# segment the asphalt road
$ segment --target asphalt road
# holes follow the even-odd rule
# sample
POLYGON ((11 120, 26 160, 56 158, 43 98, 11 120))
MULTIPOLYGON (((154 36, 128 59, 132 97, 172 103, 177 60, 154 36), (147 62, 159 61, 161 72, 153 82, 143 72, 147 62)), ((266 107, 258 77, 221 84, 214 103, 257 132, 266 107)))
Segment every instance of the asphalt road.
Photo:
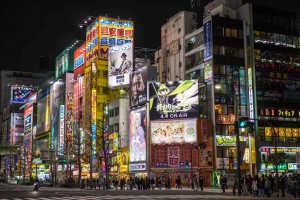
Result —
POLYGON ((188 188, 181 190, 174 189, 170 190, 131 190, 103 190, 71 188, 64 188, 42 187, 37 191, 33 191, 33 186, 15 185, 9 185, 0 183, 0 200, 8 200, 6 199, 15 200, 48 200, 46 199, 55 200, 91 200, 98 199, 102 200, 111 199, 133 199, 150 200, 161 199, 165 200, 178 199, 190 200, 199 199, 258 199, 257 197, 247 196, 234 196, 231 194, 231 190, 227 190, 227 191, 224 195, 220 189, 204 188, 204 192, 194 191, 188 188))

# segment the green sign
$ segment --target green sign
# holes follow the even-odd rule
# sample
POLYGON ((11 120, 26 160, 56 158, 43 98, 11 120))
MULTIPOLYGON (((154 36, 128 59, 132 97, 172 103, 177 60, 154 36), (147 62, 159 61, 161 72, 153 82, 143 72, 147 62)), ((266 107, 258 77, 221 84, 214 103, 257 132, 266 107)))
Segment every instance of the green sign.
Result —
MULTIPOLYGON (((272 163, 261 163, 261 170, 274 170, 276 169, 274 164, 272 163)), ((287 163, 279 163, 278 166, 278 170, 288 170, 288 166, 287 163)))

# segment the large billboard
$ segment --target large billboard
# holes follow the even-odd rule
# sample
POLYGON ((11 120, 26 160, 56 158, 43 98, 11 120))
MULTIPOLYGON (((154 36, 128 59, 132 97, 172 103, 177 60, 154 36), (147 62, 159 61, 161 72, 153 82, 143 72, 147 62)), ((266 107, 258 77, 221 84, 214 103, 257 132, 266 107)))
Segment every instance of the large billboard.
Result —
POLYGON ((84 74, 85 62, 85 58, 86 60, 85 56, 86 50, 85 52, 86 44, 87 43, 85 43, 80 46, 80 47, 75 50, 74 55, 74 79, 77 79, 77 77, 84 74))
POLYGON ((150 115, 150 120, 163 119, 189 118, 198 118, 199 114, 198 81, 196 80, 187 80, 185 81, 177 82, 157 83, 159 82, 149 84, 149 93, 150 115))
POLYGON ((26 103, 27 99, 34 91, 34 87, 30 86, 23 86, 13 85, 11 88, 11 102, 14 103, 26 103))
POLYGON ((74 70, 74 53, 75 47, 74 49, 71 45, 64 50, 56 57, 55 70, 55 78, 57 79, 67 72, 73 72, 74 70))
POLYGON ((111 87, 123 85, 128 85, 129 83, 129 79, 131 71, 132 73, 133 63, 133 48, 132 43, 124 43, 126 44, 118 45, 109 48, 108 64, 109 78, 109 86, 111 87))
POLYGON ((146 140, 147 128, 146 123, 147 125, 146 116, 146 109, 147 108, 144 107, 131 111, 129 117, 130 137, 130 162, 139 162, 146 161, 146 140))
MULTIPOLYGON (((49 95, 50 91, 48 88, 45 92, 45 96, 38 100, 37 105, 37 122, 36 133, 39 134, 50 130, 50 93, 49 95)), ((40 94, 39 95, 40 97, 40 94)))
POLYGON ((134 34, 134 25, 133 21, 129 20, 124 20, 113 18, 103 16, 99 16, 91 25, 87 27, 86 34, 86 65, 89 65, 93 61, 100 59, 107 60, 109 51, 108 48, 117 45, 121 45, 127 43, 132 43, 134 34))
POLYGON ((151 142, 154 144, 166 144, 185 143, 192 143, 197 142, 197 137, 196 120, 181 120, 179 121, 155 121, 151 122, 151 142))
MULTIPOLYGON (((131 94, 130 98, 130 102, 131 106, 134 106, 145 103, 147 100, 147 81, 151 81, 152 80, 156 77, 157 69, 157 68, 153 66, 149 66, 145 65, 147 66, 141 67, 132 73, 131 72, 130 85, 130 94, 131 94)), ((135 64, 135 69, 136 67, 136 62, 135 64)))
POLYGON ((24 134, 25 136, 31 133, 32 132, 32 128, 33 114, 33 107, 32 105, 30 106, 26 108, 25 107, 24 114, 24 134))

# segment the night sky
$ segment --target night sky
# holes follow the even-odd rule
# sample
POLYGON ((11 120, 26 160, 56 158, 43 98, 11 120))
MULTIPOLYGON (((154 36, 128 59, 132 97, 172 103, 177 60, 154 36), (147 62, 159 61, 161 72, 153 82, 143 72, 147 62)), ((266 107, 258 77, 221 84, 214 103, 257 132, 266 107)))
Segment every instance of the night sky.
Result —
MULTIPOLYGON (((76 39, 85 40, 85 30, 78 27, 79 23, 89 16, 96 16, 108 14, 112 17, 120 16, 123 19, 127 19, 132 18, 135 24, 135 46, 154 49, 160 48, 160 28, 167 20, 178 12, 184 10, 188 11, 190 8, 190 0, 128 0, 124 1, 118 0, 109 0, 106 2, 103 0, 29 0, 11 0, 1 4, 0 11, 1 38, 0 51, 0 69, 18 70, 25 71, 37 71, 39 64, 39 56, 57 56, 72 41, 76 39)), ((281 6, 299 9, 300 2, 295 0, 275 1, 270 0, 262 2, 274 7, 281 6)), ((200 2, 206 4, 210 0, 205 0, 200 2)))

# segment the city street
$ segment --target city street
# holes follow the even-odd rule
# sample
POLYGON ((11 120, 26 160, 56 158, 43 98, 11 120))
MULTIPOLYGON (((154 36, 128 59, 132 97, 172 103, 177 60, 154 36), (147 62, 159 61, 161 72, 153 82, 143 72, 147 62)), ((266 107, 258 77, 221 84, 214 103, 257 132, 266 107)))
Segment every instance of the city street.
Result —
MULTIPOLYGON (((182 190, 173 189, 169 190, 136 190, 131 191, 127 190, 111 190, 107 191, 91 189, 65 188, 42 187, 37 191, 33 191, 33 186, 15 185, 9 185, 0 183, 0 200, 22 200, 20 199, 31 200, 62 199, 74 200, 85 199, 89 200, 96 199, 186 199, 184 200, 193 199, 258 199, 251 196, 233 196, 229 188, 224 195, 220 189, 204 188, 204 192, 195 192, 188 188, 185 188, 182 190)), ((285 198, 289 200, 291 196, 285 198)), ((275 198, 267 198, 270 199, 277 199, 275 198)))

